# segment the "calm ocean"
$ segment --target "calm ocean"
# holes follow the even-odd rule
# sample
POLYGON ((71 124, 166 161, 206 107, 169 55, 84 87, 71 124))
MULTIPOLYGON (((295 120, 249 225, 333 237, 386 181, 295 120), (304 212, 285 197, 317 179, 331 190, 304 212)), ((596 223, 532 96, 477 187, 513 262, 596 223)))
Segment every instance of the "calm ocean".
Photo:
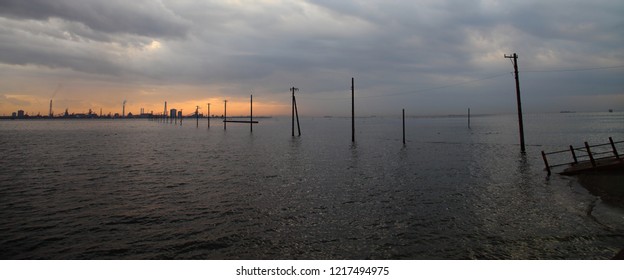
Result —
POLYGON ((144 120, 0 120, 0 258, 7 259, 608 259, 624 247, 624 208, 592 194, 574 177, 546 174, 540 152, 558 150, 587 141, 594 144, 608 142, 608 137, 624 141, 624 113, 525 114, 526 155, 520 153, 516 115, 473 116, 469 130, 466 118, 407 118, 407 144, 403 147, 400 118, 356 118, 356 144, 351 143, 350 118, 302 118, 302 137, 291 137, 290 118, 261 118, 251 134, 247 124, 229 124, 225 132, 221 122, 213 119, 210 130, 202 119, 197 129, 194 118, 185 120, 182 126, 144 120))

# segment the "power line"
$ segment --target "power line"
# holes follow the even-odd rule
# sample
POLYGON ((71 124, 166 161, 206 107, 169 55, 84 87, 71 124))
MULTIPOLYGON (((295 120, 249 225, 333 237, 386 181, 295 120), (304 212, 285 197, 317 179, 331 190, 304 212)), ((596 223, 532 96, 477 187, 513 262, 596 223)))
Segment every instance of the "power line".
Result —
POLYGON ((439 86, 421 89, 413 91, 411 91, 395 93, 379 95, 369 96, 363 96, 359 98, 375 97, 379 97, 405 95, 424 92, 429 91, 440 89, 453 87, 457 86, 471 83, 485 80, 492 79, 506 75, 508 74, 506 73, 502 73, 504 74, 499 74, 471 80, 456 83, 439 86))
POLYGON ((522 71, 520 72, 529 73, 536 73, 557 72, 572 72, 583 71, 600 70, 611 69, 624 68, 624 65, 620 65, 618 66, 613 66, 599 67, 585 68, 569 69, 565 69, 545 70, 528 70, 522 71))
MULTIPOLYGON (((394 96, 408 95, 413 94, 431 91, 441 89, 454 87, 480 81, 492 79, 507 75, 511 73, 513 78, 513 72, 505 72, 505 73, 498 74, 484 77, 466 81, 438 86, 414 90, 410 91, 390 93, 378 94, 365 96, 361 96, 358 98, 372 98, 394 96)), ((531 70, 519 71, 522 73, 538 73, 561 72, 574 72, 583 71, 602 70, 624 68, 624 65, 619 65, 617 66, 593 67, 587 68, 565 69, 541 70, 531 70)), ((337 96, 323 97, 317 96, 301 95, 305 98, 316 99, 326 99, 331 100, 348 99, 348 96, 337 96)), ((513 66, 513 61, 511 58, 510 60, 513 66)))
MULTIPOLYGON (((371 98, 380 97, 395 96, 406 95, 425 92, 440 89, 454 87, 462 85, 476 82, 485 80, 492 79, 503 76, 509 73, 501 73, 503 74, 498 74, 481 78, 449 84, 438 86, 420 89, 410 91, 391 93, 387 93, 374 95, 362 96, 358 98, 371 98)), ((315 97, 305 96, 306 98, 319 99, 347 99, 349 96, 343 96, 321 97, 315 97)))

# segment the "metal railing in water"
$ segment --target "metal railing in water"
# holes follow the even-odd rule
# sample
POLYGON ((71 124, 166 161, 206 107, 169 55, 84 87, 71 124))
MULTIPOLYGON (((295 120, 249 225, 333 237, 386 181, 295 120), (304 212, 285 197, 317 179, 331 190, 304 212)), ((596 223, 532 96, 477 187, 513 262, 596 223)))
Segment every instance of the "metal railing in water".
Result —
POLYGON ((569 149, 551 152, 546 152, 542 151, 542 157, 548 174, 551 174, 551 169, 555 167, 576 165, 582 163, 590 163, 592 168, 597 167, 597 160, 614 159, 622 160, 621 155, 617 152, 616 144, 624 143, 624 141, 620 141, 614 142, 611 136, 609 139, 609 143, 593 145, 589 145, 588 142, 584 142, 584 147, 580 147, 576 148, 571 145, 570 144, 569 149), (572 161, 568 160, 562 163, 553 164, 549 164, 548 157, 550 155, 563 154, 565 153, 569 153, 571 157, 572 161), (611 149, 605 149, 606 146, 610 146, 611 149))

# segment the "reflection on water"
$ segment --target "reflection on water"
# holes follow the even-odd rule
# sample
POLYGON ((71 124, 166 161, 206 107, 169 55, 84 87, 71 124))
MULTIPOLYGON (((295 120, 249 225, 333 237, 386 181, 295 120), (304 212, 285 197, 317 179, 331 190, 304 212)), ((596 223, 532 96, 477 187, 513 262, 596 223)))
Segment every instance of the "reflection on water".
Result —
MULTIPOLYGON (((449 118, 407 119, 408 143, 402 146, 401 119, 369 118, 359 120, 355 145, 350 142, 350 119, 302 119, 303 137, 290 137, 290 119, 264 119, 251 134, 247 126, 228 126, 227 132, 216 126, 209 129, 193 125, 173 125, 144 121, 24 121, 0 122, 0 148, 2 155, 0 177, 0 240, 2 258, 103 259, 114 258, 291 259, 468 259, 553 258, 582 259, 611 258, 624 244, 622 210, 581 187, 574 178, 555 175, 546 178, 538 151, 568 145, 569 139, 585 140, 586 132, 567 125, 569 117, 535 115, 525 118, 528 145, 526 155, 519 152, 513 116, 473 117, 470 130, 463 119, 449 118), (568 129, 557 134, 550 129, 558 125, 568 129)), ((592 135, 624 137, 623 124, 600 116, 576 116, 573 122, 592 123, 592 135)))

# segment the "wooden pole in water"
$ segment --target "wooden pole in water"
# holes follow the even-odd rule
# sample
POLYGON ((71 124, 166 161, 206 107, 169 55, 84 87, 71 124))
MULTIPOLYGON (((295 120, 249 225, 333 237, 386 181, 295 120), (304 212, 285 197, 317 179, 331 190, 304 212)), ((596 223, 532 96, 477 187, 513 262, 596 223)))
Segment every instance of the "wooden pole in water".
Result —
POLYGON ((253 132, 253 95, 250 95, 250 132, 253 132))
POLYGON ((298 111, 297 106, 296 99, 294 99, 294 103, 295 113, 297 124, 298 132, 298 136, 301 136, 300 127, 300 125, 298 115, 298 111))
MULTIPOLYGON (((291 135, 294 136, 294 130, 295 114, 296 104, 295 97, 294 93, 300 89, 293 87, 289 89, 292 91, 292 96, 291 107, 292 111, 291 116, 291 135)), ((298 114, 297 117, 298 119, 298 114)))
POLYGON ((196 127, 198 128, 199 117, 198 112, 199 106, 196 106, 196 113, 195 111, 196 119, 196 127))
POLYGON ((468 128, 470 129, 471 128, 470 123, 470 116, 471 118, 470 112, 470 108, 468 108, 468 128))
POLYGON ((207 125, 209 129, 210 127, 210 103, 207 103, 207 123, 208 123, 207 125))
POLYGON ((294 95, 294 87, 291 88, 292 93, 291 104, 291 136, 295 137, 294 136, 294 102, 295 98, 294 95))
POLYGON ((402 123, 403 139, 403 145, 407 144, 406 143, 405 136, 405 109, 402 109, 402 123))
POLYGON ((512 56, 506 55, 503 57, 508 58, 513 58, 514 73, 515 79, 516 90, 517 102, 518 117, 520 137, 521 151, 523 154, 525 151, 525 145, 524 136, 523 123, 522 112, 520 92, 519 82, 518 67, 517 61, 518 55, 514 52, 512 56))
POLYGON ((354 109, 354 79, 352 76, 352 88, 351 86, 352 92, 352 142, 355 142, 355 123, 354 118, 355 114, 354 109))
POLYGON ((224 101, 224 118, 223 122, 224 126, 224 130, 226 130, 226 125, 227 121, 226 123, 227 117, 227 102, 229 101, 225 100, 224 101))

